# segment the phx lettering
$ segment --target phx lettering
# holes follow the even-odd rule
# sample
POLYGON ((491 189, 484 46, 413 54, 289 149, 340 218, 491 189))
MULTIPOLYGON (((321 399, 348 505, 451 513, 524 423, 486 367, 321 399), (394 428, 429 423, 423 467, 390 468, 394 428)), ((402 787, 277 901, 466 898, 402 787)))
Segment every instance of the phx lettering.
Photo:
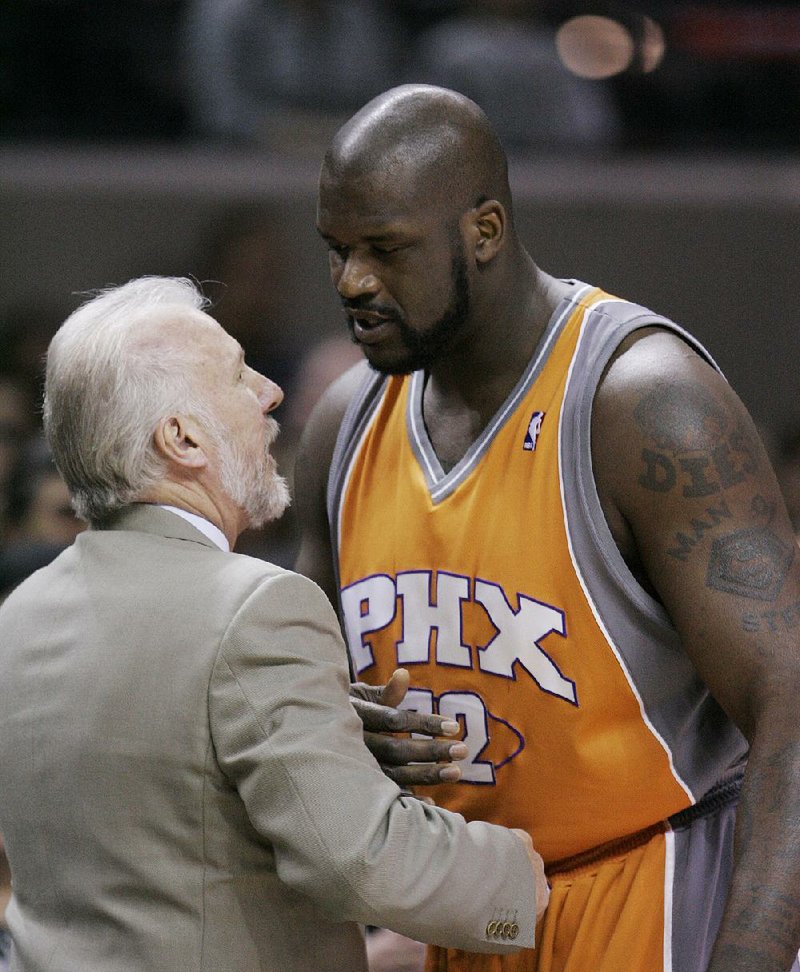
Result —
POLYGON ((474 667, 472 646, 465 644, 463 635, 462 604, 469 601, 483 607, 496 632, 485 645, 475 645, 478 670, 505 678, 516 679, 515 666, 525 670, 541 690, 577 706, 576 684, 564 675, 540 644, 549 634, 566 635, 564 611, 522 594, 516 596, 518 606, 514 608, 503 587, 490 581, 439 571, 418 570, 398 573, 395 577, 380 573, 361 579, 343 589, 341 595, 347 641, 356 672, 360 673, 374 664, 374 653, 367 636, 384 628, 394 620, 400 599, 403 605, 401 638, 395 643, 397 663, 401 665, 430 662, 432 632, 437 631, 435 658, 436 664, 467 669, 474 667), (432 595, 434 578, 436 582, 436 599, 432 595))

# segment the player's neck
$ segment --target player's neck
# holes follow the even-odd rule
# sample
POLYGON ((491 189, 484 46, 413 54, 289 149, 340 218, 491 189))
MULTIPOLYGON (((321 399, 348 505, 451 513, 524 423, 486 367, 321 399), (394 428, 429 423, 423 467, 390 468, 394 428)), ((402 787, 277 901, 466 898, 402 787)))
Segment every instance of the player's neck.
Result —
POLYGON ((531 274, 526 276, 525 286, 506 291, 502 300, 490 298, 475 308, 475 321, 468 336, 430 369, 426 379, 426 406, 453 411, 463 408, 471 410, 485 423, 489 420, 507 397, 527 367, 539 344, 555 309, 570 288, 563 282, 544 274, 531 264, 531 274))
POLYGON ((478 315, 479 324, 460 348, 455 348, 427 374, 423 398, 423 414, 430 441, 443 468, 448 471, 464 456, 505 402, 533 357, 555 309, 566 292, 560 281, 544 276, 524 293, 508 294, 504 300, 493 305, 493 316, 478 315))

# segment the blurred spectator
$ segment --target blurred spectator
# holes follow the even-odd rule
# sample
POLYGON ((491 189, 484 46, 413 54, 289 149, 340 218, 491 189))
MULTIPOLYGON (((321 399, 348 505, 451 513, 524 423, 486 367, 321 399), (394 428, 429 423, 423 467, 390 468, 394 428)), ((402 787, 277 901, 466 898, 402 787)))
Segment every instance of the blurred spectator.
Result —
POLYGON ((550 91, 565 119, 542 133, 535 145, 620 144, 622 148, 794 148, 800 144, 800 9, 796 0, 647 0, 594 0, 344 0, 128 0, 124 3, 94 3, 89 0, 17 0, 0 4, 0 141, 171 142, 192 138, 275 146, 279 151, 323 145, 340 120, 378 92, 405 79, 443 82, 475 97, 507 132, 505 139, 523 149, 529 143, 526 116, 537 126, 554 115, 540 99, 550 91), (639 58, 611 80, 587 82, 558 69, 551 36, 568 18, 588 13, 613 18, 628 27, 641 51, 641 31, 655 24, 666 40, 666 54, 654 70, 639 58), (602 120, 610 107, 623 121, 606 129, 602 120), (531 105, 518 97, 517 84, 536 92, 531 105), (415 66, 407 64, 423 34, 415 66), (598 101, 605 106, 587 111, 581 105, 598 101))
POLYGON ((363 356, 357 346, 345 335, 341 334, 322 338, 308 349, 299 362, 294 391, 284 406, 285 414, 284 424, 290 438, 297 440, 302 432, 314 406, 328 386, 353 365, 363 360, 363 356))
POLYGON ((8 511, 8 497, 9 483, 25 440, 32 432, 35 426, 33 413, 29 405, 25 390, 21 383, 11 376, 0 374, 0 540, 5 535, 8 511))
POLYGON ((71 507, 67 488, 53 462, 43 435, 39 434, 28 440, 22 448, 9 480, 8 495, 6 541, 0 549, 0 597, 6 596, 15 586, 32 573, 47 564, 73 541, 85 526, 76 517, 71 507))
POLYGON ((34 423, 38 424, 42 397, 46 351, 53 333, 65 315, 63 307, 44 303, 24 303, 10 306, 4 309, 0 318, 0 345, 2 352, 0 363, 0 375, 11 376, 25 395, 26 407, 34 423))
POLYGON ((198 133, 220 140, 269 144, 284 149, 293 142, 304 143, 306 137, 322 144, 341 119, 396 80, 400 50, 400 23, 385 0, 189 0, 185 34, 187 96, 198 133))
POLYGON ((740 150, 795 148, 800 144, 800 8, 795 0, 770 0, 764 4, 744 0, 654 0, 641 10, 657 20, 665 35, 666 54, 656 71, 628 71, 614 81, 625 123, 625 148, 671 148, 740 150))
POLYGON ((464 4, 464 11, 434 24, 418 38, 415 53, 406 69, 409 81, 436 84, 459 91, 476 101, 487 113, 505 144, 513 151, 533 151, 613 145, 621 131, 612 89, 601 82, 578 78, 564 67, 557 54, 554 30, 544 18, 538 4, 529 0, 473 0, 464 4))
POLYGON ((248 364, 278 383, 288 397, 301 349, 292 331, 293 316, 286 298, 287 280, 291 278, 290 268, 285 265, 287 250, 281 244, 281 219, 274 213, 247 207, 215 220, 202 262, 202 282, 205 293, 214 301, 214 317, 243 346, 248 364))

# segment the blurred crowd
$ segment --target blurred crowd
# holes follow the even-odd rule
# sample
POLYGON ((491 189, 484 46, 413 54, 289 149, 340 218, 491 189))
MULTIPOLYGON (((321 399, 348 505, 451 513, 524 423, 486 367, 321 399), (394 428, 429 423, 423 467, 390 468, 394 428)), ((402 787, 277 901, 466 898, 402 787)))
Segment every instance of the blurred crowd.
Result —
POLYGON ((462 0, 130 0, 117 4, 98 4, 88 0, 17 0, 0 11, 0 140, 180 141, 200 140, 218 144, 258 144, 280 149, 311 139, 384 88, 409 80, 442 84, 459 89, 482 103, 511 150, 674 147, 796 147, 800 138, 800 10, 795 0, 462 0))

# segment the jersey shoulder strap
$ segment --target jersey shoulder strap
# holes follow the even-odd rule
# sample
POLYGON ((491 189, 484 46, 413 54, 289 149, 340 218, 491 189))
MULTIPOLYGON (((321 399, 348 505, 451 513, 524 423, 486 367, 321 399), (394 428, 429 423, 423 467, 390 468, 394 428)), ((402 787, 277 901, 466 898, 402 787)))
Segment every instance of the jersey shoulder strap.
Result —
POLYGON ((337 436, 328 479, 327 494, 327 509, 334 549, 334 562, 338 561, 338 511, 347 472, 355 451, 365 429, 380 404, 389 376, 370 371, 354 394, 344 414, 337 436))

